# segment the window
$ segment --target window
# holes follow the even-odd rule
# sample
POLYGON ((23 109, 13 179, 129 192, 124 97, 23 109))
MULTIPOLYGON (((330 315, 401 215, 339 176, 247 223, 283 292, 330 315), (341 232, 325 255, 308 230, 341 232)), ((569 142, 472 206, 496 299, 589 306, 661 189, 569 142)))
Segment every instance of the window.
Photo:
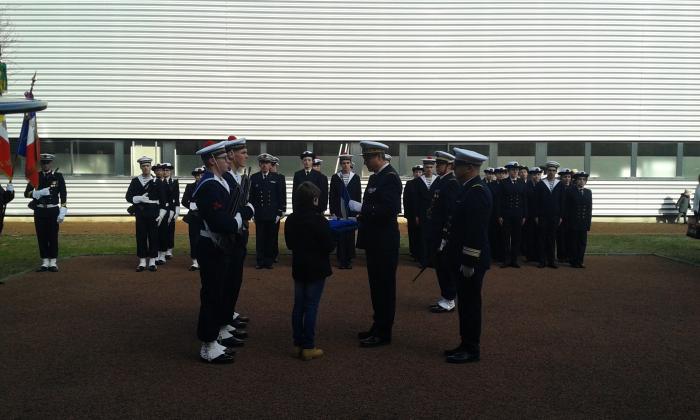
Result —
POLYGON ((302 141, 268 141, 266 149, 268 153, 279 158, 280 159, 278 172, 282 173, 289 178, 293 176, 293 173, 302 168, 299 156, 303 151, 307 150, 307 143, 302 141))
POLYGON ((191 173, 194 168, 202 166, 203 164, 200 156, 196 155, 196 151, 199 150, 204 142, 196 141, 176 141, 175 146, 175 154, 176 156, 174 164, 175 168, 175 175, 181 177, 187 177, 191 176, 191 173))
POLYGON ((630 177, 631 171, 631 143, 591 143, 591 176, 602 178, 613 178, 630 177))
POLYGON ((496 165, 500 167, 512 161, 516 161, 522 165, 531 166, 535 165, 535 143, 507 142, 507 143, 498 143, 498 156, 496 165))
POLYGON ((581 142, 551 142, 547 144, 547 160, 553 160, 559 162, 562 168, 577 169, 580 171, 584 170, 585 147, 585 143, 581 142))
POLYGON ((684 143, 683 150, 683 178, 696 180, 700 174, 700 142, 696 142, 692 143, 684 143))
POLYGON ((677 143, 639 143, 638 145, 636 177, 648 178, 671 177, 676 177, 676 167, 677 147, 677 143))
POLYGON ((42 139, 40 145, 40 153, 49 153, 55 155, 55 158, 52 164, 52 168, 57 169, 62 173, 66 175, 74 174, 73 167, 73 163, 71 157, 71 140, 58 140, 42 139))
POLYGON ((73 174, 80 174, 111 175, 115 174, 115 149, 114 142, 110 141, 77 140, 73 142, 73 174))

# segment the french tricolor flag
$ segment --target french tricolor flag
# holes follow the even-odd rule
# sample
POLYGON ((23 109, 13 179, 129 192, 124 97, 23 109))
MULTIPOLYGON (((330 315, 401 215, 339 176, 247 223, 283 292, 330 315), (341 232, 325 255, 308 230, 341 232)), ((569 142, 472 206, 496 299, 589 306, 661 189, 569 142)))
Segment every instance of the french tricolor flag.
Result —
POLYGON ((39 170, 38 165, 39 161, 40 149, 39 138, 37 133, 36 116, 35 111, 25 114, 19 139, 17 154, 26 158, 25 163, 25 176, 30 183, 36 188, 38 188, 39 182, 39 170))
POLYGON ((11 158, 11 152, 8 132, 7 130, 5 118, 3 115, 0 115, 0 172, 4 172, 10 180, 13 176, 13 168, 11 158))

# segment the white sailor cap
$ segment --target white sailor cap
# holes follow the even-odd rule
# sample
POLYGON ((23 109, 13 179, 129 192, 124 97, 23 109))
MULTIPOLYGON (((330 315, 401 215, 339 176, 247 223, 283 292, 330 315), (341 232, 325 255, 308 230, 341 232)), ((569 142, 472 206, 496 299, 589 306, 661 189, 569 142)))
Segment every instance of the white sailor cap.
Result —
POLYGON ((520 166, 518 162, 516 161, 511 161, 506 164, 503 166, 507 169, 518 169, 520 166))
POLYGON ((277 165, 278 164, 280 160, 279 158, 275 156, 271 156, 271 162, 273 165, 277 165))
POLYGON ((137 163, 139 163, 139 165, 150 164, 152 163, 152 158, 145 156, 143 156, 138 159, 137 158, 137 163))
POLYGON ((563 168, 557 173, 560 175, 572 175, 575 173, 569 168, 563 168))
POLYGON ((274 158, 273 156, 267 153, 263 153, 259 155, 258 154, 257 160, 258 158, 258 162, 267 162, 272 163, 274 158))
POLYGON ((40 161, 43 162, 50 162, 54 160, 55 159, 55 155, 47 153, 43 153, 41 154, 40 155, 40 161))
POLYGON ((352 162, 353 155, 349 154, 340 154, 342 155, 338 156, 339 162, 348 161, 352 162))
POLYGON ((173 163, 166 162, 161 164, 162 168, 165 169, 173 170, 174 168, 175 167, 171 164, 173 163))
POLYGON ((309 150, 302 152, 300 155, 300 159, 302 159, 302 160, 307 157, 309 157, 313 159, 311 160, 315 159, 316 155, 311 151, 307 151, 309 150))
POLYGON ((528 169, 528 173, 533 174, 541 173, 542 171, 540 167, 536 166, 535 166, 528 169))
POLYGON ((225 152, 228 141, 221 141, 216 143, 208 145, 196 151, 196 154, 201 156, 202 160, 206 160, 213 156, 217 155, 221 152, 225 152))
POLYGON ((422 171, 423 170, 423 166, 419 164, 417 165, 416 165, 412 167, 412 171, 416 171, 418 170, 422 171))
POLYGON ((362 149, 363 156, 365 154, 384 153, 388 152, 389 148, 386 144, 374 141, 361 141, 360 146, 362 149))
POLYGON ((588 179, 589 178, 589 174, 584 171, 579 171, 581 172, 576 172, 573 176, 574 179, 579 178, 584 178, 588 179))
POLYGON ((442 151, 436 151, 435 154, 435 158, 436 162, 442 162, 453 163, 455 159, 455 156, 449 153, 442 151))
POLYGON ((195 175, 202 174, 205 170, 205 168, 203 167, 197 167, 193 169, 191 173, 192 175, 193 176, 197 176, 195 175))
POLYGON ((560 165, 558 162, 554 161, 547 161, 544 166, 545 166, 545 168, 553 168, 557 169, 561 166, 560 165))
POLYGON ((225 147, 226 151, 242 149, 246 147, 246 139, 243 137, 229 136, 226 142, 225 147))
POLYGON ((431 156, 427 156, 427 157, 422 159, 423 166, 424 165, 434 165, 436 162, 435 158, 434 158, 431 156))
POLYGON ((469 150, 455 147, 453 148, 455 159, 455 163, 463 163, 475 165, 479 166, 489 158, 476 152, 469 150))
POLYGON ((324 161, 321 159, 315 158, 313 161, 313 166, 317 166, 322 164, 321 163, 324 161))
POLYGON ((385 153, 385 160, 389 162, 391 161, 393 157, 391 157, 393 156, 387 153, 385 153))
POLYGON ((488 167, 484 169, 484 172, 487 174, 493 174, 495 173, 495 169, 492 167, 488 167))

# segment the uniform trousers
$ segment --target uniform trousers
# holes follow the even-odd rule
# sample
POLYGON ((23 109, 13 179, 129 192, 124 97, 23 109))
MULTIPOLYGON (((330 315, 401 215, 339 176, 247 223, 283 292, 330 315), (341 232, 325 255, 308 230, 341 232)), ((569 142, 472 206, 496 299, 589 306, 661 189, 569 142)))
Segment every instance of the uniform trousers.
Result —
POLYGON ((395 315, 396 297, 396 271, 398 262, 399 246, 399 235, 397 230, 395 241, 386 241, 382 243, 381 247, 368 245, 366 249, 366 260, 372 305, 374 313, 373 319, 374 323, 372 328, 374 335, 387 339, 391 339, 392 329, 395 315))
MULTIPOLYGON (((157 256, 158 248, 158 227, 154 217, 152 216, 136 216, 136 230, 137 256, 140 258, 154 258, 157 256)), ((196 235, 200 235, 198 231, 196 235)))
POLYGON ((197 331, 198 339, 204 342, 210 342, 217 339, 220 327, 225 324, 223 320, 227 313, 225 298, 226 289, 225 285, 228 281, 227 263, 230 258, 208 238, 200 237, 197 249, 197 257, 200 267, 201 288, 200 293, 200 307, 197 331))
POLYGON ((275 262, 277 261, 279 254, 279 231, 281 222, 279 222, 275 224, 274 232, 273 249, 273 258, 275 262))
POLYGON ((455 276, 455 271, 451 268, 451 264, 447 255, 447 253, 440 253, 436 255, 435 264, 435 269, 441 293, 441 297, 447 300, 454 300, 457 294, 457 279, 455 276))
POLYGON ((40 256, 42 258, 55 259, 58 255, 58 240, 59 224, 57 223, 57 219, 59 212, 59 207, 49 208, 39 217, 35 215, 34 221, 40 256))
POLYGON ((485 270, 482 268, 476 268, 474 273, 471 277, 466 278, 461 274, 458 268, 453 270, 457 279, 457 287, 459 323, 460 334, 462 342, 461 347, 466 350, 478 354, 479 350, 482 321, 482 296, 481 292, 485 270))
POLYGON ((577 230, 569 229, 567 232, 567 238, 569 246, 569 262, 573 265, 582 265, 584 257, 587 244, 587 230, 577 230))
POLYGON ((526 221, 523 227, 523 235, 521 243, 522 254, 525 255, 527 261, 539 261, 539 248, 537 232, 537 225, 532 217, 529 217, 526 221))
POLYGON ((221 320, 222 325, 231 321, 234 315, 242 284, 244 263, 247 253, 245 241, 241 240, 241 236, 236 237, 241 241, 234 244, 232 249, 227 252, 226 271, 226 277, 224 285, 224 304, 225 308, 221 320))
POLYGON ((503 258, 504 262, 517 263, 517 260, 522 238, 522 217, 518 216, 513 217, 504 217, 502 226, 501 227, 503 246, 503 258))
POLYGON ((167 248, 170 249, 174 249, 175 239, 176 223, 174 218, 173 222, 169 223, 168 226, 168 239, 167 248))
POLYGON ((274 246, 277 228, 277 225, 274 220, 266 221, 255 219, 256 235, 256 263, 260 266, 271 266, 274 261, 274 246))
POLYGON ((168 218, 169 214, 167 212, 166 214, 158 227, 158 242, 157 240, 158 251, 164 252, 168 250, 169 246, 169 227, 168 218))
POLYGON ((340 266, 345 267, 351 265, 352 259, 354 255, 355 233, 353 230, 348 232, 343 232, 338 235, 337 246, 337 258, 340 266))
POLYGON ((503 236, 501 226, 495 217, 491 217, 489 225, 489 242, 492 246, 492 257, 497 261, 504 261, 503 246, 503 236))
POLYGON ((192 215, 189 219, 188 228, 188 232, 190 248, 190 256, 193 260, 197 258, 196 248, 200 237, 200 231, 202 228, 201 222, 199 217, 192 215))
POLYGON ((419 259, 420 253, 419 249, 420 235, 420 228, 416 223, 414 217, 407 217, 408 240, 409 242, 409 251, 411 256, 416 259, 419 259))
POLYGON ((559 216, 550 217, 539 217, 538 222, 539 250, 540 263, 545 264, 555 264, 555 246, 557 229, 559 224, 559 216))
POLYGON ((570 258, 569 251, 569 241, 567 237, 569 231, 565 225, 567 223, 563 221, 557 230, 556 251, 557 259, 561 261, 566 261, 570 258))
POLYGON ((420 219, 420 256, 419 261, 422 267, 432 267, 431 256, 432 245, 434 241, 431 236, 431 227, 426 217, 420 219))

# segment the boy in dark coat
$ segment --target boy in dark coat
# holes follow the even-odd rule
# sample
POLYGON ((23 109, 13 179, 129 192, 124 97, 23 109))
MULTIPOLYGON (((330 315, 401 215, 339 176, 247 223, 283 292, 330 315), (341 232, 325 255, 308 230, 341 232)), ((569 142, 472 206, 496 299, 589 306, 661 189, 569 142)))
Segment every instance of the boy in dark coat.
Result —
POLYGON ((308 360, 323 357, 323 351, 315 347, 315 329, 319 303, 325 283, 325 279, 332 274, 329 255, 336 245, 328 221, 318 211, 318 204, 321 193, 320 189, 311 182, 302 182, 296 193, 297 200, 293 213, 288 216, 285 225, 285 239, 287 247, 292 251, 292 275, 295 285, 295 294, 292 318, 294 349, 301 359, 308 360))

